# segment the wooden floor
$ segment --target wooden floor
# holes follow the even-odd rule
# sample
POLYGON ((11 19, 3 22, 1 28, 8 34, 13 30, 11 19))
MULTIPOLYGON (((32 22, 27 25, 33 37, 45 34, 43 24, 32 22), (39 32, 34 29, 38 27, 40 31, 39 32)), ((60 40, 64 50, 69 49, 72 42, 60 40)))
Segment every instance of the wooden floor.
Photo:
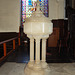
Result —
POLYGON ((23 45, 22 45, 16 49, 6 60, 7 62, 11 62, 24 63, 28 63, 29 59, 29 53, 28 48, 23 45))

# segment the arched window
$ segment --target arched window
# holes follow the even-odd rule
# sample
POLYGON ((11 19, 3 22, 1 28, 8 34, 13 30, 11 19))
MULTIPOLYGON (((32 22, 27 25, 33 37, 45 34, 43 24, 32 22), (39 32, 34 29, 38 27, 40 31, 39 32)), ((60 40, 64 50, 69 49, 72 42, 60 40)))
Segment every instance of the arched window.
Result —
MULTIPOLYGON (((33 12, 36 11, 36 7, 35 9, 36 5, 36 1, 38 0, 22 0, 22 22, 26 21, 25 20, 25 18, 30 17, 33 12)), ((40 9, 47 18, 48 16, 48 0, 39 0, 40 2, 40 9)))

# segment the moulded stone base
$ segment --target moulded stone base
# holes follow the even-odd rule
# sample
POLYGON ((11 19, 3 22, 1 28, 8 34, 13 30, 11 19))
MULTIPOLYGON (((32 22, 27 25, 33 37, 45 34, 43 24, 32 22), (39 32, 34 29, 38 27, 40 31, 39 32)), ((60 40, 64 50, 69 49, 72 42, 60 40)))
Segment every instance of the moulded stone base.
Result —
POLYGON ((51 70, 48 64, 47 63, 42 61, 41 63, 42 67, 44 70, 44 75, 50 75, 51 70))
POLYGON ((41 61, 41 64, 42 68, 47 68, 48 66, 49 65, 45 62, 41 61))
POLYGON ((37 69, 33 70, 35 69, 32 67, 28 67, 28 64, 25 69, 25 75, 44 75, 44 70, 42 68, 41 70, 37 69))
POLYGON ((42 68, 41 69, 37 68, 39 69, 36 69, 36 66, 34 70, 34 66, 30 67, 27 65, 25 69, 25 75, 50 75, 50 68, 49 68, 47 63, 45 63, 41 62, 42 65, 40 66, 42 66, 42 68), (42 64, 43 65, 46 65, 43 67, 42 64))
POLYGON ((28 61, 30 62, 26 65, 29 67, 33 67, 34 63, 34 61, 28 61))

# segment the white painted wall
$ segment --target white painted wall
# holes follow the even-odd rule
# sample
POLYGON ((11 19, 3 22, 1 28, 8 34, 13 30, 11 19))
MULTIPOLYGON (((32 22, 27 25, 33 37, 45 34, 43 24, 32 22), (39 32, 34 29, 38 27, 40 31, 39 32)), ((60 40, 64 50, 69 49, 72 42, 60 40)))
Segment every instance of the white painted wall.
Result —
POLYGON ((65 0, 49 0, 49 18, 50 20, 55 19, 64 19, 65 17, 65 0))
POLYGON ((20 0, 0 0, 0 32, 19 32, 20 18, 20 0))

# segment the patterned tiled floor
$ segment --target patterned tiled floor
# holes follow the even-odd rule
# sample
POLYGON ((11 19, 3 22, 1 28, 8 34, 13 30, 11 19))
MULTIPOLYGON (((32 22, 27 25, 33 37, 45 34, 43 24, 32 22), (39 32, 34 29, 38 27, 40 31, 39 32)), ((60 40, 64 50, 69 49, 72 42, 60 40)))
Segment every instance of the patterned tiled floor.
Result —
MULTIPOLYGON (((75 75, 75 63, 50 63, 49 66, 51 70, 51 71, 50 75, 75 75)), ((24 68, 26 64, 22 63, 16 63, 10 62, 6 62, 5 64, 0 67, 0 75, 24 75, 24 68)))

